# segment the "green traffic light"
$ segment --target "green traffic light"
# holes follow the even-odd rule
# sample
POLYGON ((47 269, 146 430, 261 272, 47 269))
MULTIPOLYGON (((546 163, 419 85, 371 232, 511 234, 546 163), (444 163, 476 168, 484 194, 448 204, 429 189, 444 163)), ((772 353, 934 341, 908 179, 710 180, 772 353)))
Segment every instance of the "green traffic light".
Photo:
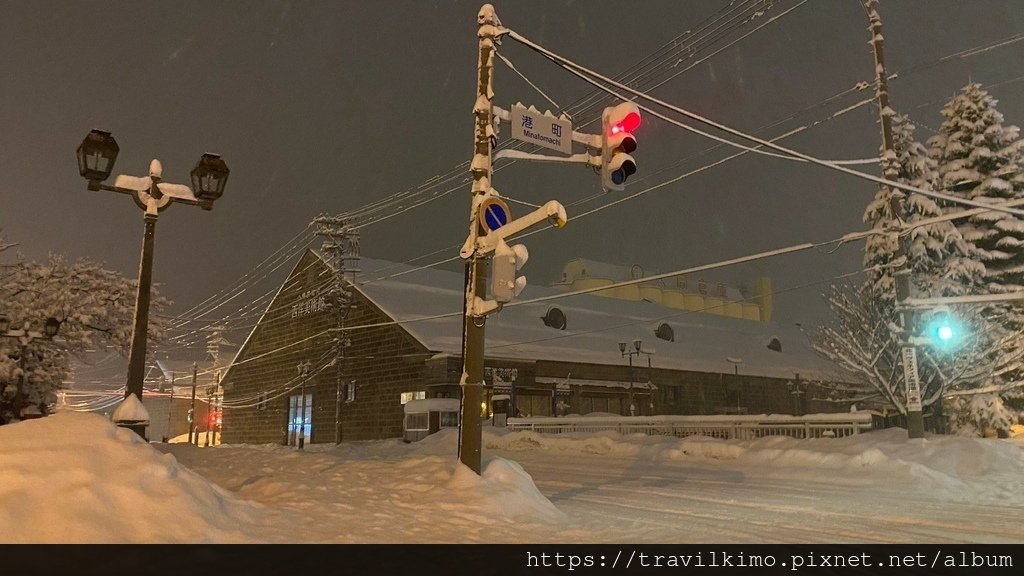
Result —
POLYGON ((952 313, 945 311, 934 314, 926 326, 925 333, 933 345, 942 350, 949 351, 959 348, 962 344, 962 330, 957 321, 957 319, 952 313))

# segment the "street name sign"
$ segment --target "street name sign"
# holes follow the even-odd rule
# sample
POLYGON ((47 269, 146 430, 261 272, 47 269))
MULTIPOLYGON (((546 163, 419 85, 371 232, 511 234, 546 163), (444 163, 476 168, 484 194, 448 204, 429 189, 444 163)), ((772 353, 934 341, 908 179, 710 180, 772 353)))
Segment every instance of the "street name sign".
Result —
POLYGON ((542 113, 532 106, 528 108, 518 104, 510 109, 510 121, 513 138, 567 154, 572 154, 572 123, 566 116, 556 117, 549 112, 542 113))

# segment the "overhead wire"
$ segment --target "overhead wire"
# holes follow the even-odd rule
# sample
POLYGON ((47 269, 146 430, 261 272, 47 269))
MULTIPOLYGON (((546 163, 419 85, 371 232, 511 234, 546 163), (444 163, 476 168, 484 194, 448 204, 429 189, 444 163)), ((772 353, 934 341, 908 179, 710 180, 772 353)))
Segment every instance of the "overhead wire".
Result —
MULTIPOLYGON (((764 0, 756 1, 732 2, 716 14, 717 20, 714 16, 704 21, 705 28, 719 25, 713 32, 722 32, 722 26, 732 26, 726 30, 731 30, 735 25, 752 19, 760 10, 736 17, 735 12, 752 6, 765 9, 770 8, 772 3, 764 0), (734 20, 723 20, 730 15, 734 20)), ((392 206, 395 202, 409 199, 410 193, 403 192, 367 205, 359 209, 343 214, 343 217, 363 218, 392 206)), ((446 174, 430 179, 424 184, 412 190, 413 193, 422 193, 429 188, 459 178, 462 184, 469 181, 463 168, 469 163, 460 163, 456 168, 446 174)), ((403 206, 401 210, 357 224, 357 229, 372 225, 423 205, 460 188, 454 187, 439 193, 435 192, 433 197, 417 202, 410 206, 403 206)), ((709 39, 699 36, 695 37, 687 48, 677 45, 681 38, 693 32, 687 31, 662 48, 661 51, 674 48, 678 50, 687 49, 692 55, 704 47, 696 47, 700 41, 714 42, 715 38, 709 39)), ((629 73, 638 78, 657 70, 657 58, 649 57, 640 62, 647 61, 647 70, 631 68, 623 77, 628 78, 629 73)), ((699 26, 697 32, 703 31, 699 26)), ((583 104, 588 102, 584 99, 583 104)))
MULTIPOLYGON (((632 326, 648 325, 678 318, 692 314, 708 312, 726 305, 723 303, 692 310, 686 310, 665 315, 617 324, 601 328, 568 332, 538 339, 501 344, 487 345, 488 350, 507 348, 529 344, 535 344, 624 328, 632 326)), ((864 268, 809 282, 799 285, 774 290, 765 294, 775 296, 859 275, 874 270, 892 266, 892 264, 881 264, 864 268)), ((757 297, 746 297, 735 301, 739 302, 748 302, 753 300, 757 297)))
MULTIPOLYGON (((512 38, 537 51, 588 82, 623 100, 629 100, 593 79, 593 77, 642 99, 646 100, 698 122, 717 129, 737 137, 769 148, 783 154, 880 184, 950 202, 1016 214, 1024 216, 1024 210, 1007 208, 936 192, 856 171, 835 163, 823 160, 807 154, 778 145, 742 131, 735 129, 632 88, 593 71, 554 53, 533 42, 510 29, 507 34, 512 38)), ((723 139, 719 139, 732 146, 744 149, 749 147, 723 139)), ((704 135, 708 135, 692 127, 685 128, 704 135)))
MULTIPOLYGON (((686 172, 676 177, 614 200, 588 211, 572 216, 572 221, 576 221, 619 204, 630 201, 641 196, 732 160, 749 153, 751 150, 742 150, 734 154, 686 172)), ((792 136, 818 124, 831 120, 862 106, 869 104, 872 100, 864 100, 852 106, 847 107, 830 115, 825 119, 794 129, 775 137, 771 141, 775 141, 792 136)), ((390 275, 382 276, 362 282, 361 284, 367 284, 408 274, 426 268, 433 267, 460 259, 458 255, 390 275)), ((519 239, 551 229, 549 226, 520 234, 519 239)), ((700 155, 723 146, 719 145, 703 151, 700 155)), ((459 246, 454 245, 444 250, 456 248, 459 246)), ((794 116, 790 116, 783 120, 788 120, 794 116)), ((778 121, 769 126, 778 125, 778 121)), ((441 251, 436 251, 430 254, 435 254, 441 251)))
MULTIPOLYGON (((440 263, 447 262, 454 260, 456 258, 449 258, 436 263, 430 265, 439 265, 440 263)), ((963 55, 973 55, 974 53, 978 53, 978 51, 963 51, 963 55)), ((786 11, 786 13, 790 12, 791 11, 800 5, 802 5, 802 1, 801 3, 786 11)), ((418 257, 412 260, 413 261, 424 258, 430 256, 428 255, 430 254, 419 257, 418 257)), ((773 18, 772 19, 773 22, 776 19, 782 15, 780 15, 773 18)), ((406 208, 403 212, 413 208, 416 206, 412 206, 414 207, 406 208)), ((466 164, 464 163, 459 166, 463 166, 466 164)), ((403 272, 399 274, 403 274, 408 272, 403 272)), ((749 32, 748 34, 743 37, 749 36, 749 32)), ((762 26, 757 29, 759 29, 764 26, 762 24, 762 26)), ((766 25, 770 22, 766 22, 765 25, 766 25)), ((1011 40, 1016 42, 1016 39, 1011 40)), ((873 161, 870 159, 868 159, 868 161, 873 161)), ((1004 46, 1006 42, 1007 43, 1009 43, 1004 41, 1004 46)), ((594 92, 596 93, 594 94, 598 93, 600 92, 594 92)), ((512 201, 517 201, 513 199, 512 201)), ((993 47, 997 47, 999 46, 995 46, 993 47)), ((437 253, 436 251, 433 253, 437 253)))

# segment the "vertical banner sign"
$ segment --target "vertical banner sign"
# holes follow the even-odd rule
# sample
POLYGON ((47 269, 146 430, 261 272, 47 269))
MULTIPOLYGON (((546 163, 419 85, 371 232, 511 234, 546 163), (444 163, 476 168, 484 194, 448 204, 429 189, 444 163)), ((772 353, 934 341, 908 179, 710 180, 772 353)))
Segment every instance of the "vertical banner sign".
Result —
POLYGON ((922 408, 921 396, 916 357, 916 347, 902 347, 902 354, 906 385, 907 407, 908 412, 920 412, 922 408))
POLYGON ((568 118, 554 116, 549 113, 541 113, 533 107, 527 108, 517 104, 510 109, 510 123, 513 138, 534 144, 566 154, 571 154, 572 148, 572 125, 568 118))

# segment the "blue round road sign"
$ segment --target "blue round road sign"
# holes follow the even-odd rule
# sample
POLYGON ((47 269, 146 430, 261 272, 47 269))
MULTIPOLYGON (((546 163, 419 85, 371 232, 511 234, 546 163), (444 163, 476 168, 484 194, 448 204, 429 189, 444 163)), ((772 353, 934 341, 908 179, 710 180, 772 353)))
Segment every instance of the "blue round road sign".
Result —
POLYGON ((494 231, 509 223, 511 219, 511 213, 506 203, 498 198, 489 198, 480 206, 479 213, 479 220, 481 225, 488 231, 494 231))

